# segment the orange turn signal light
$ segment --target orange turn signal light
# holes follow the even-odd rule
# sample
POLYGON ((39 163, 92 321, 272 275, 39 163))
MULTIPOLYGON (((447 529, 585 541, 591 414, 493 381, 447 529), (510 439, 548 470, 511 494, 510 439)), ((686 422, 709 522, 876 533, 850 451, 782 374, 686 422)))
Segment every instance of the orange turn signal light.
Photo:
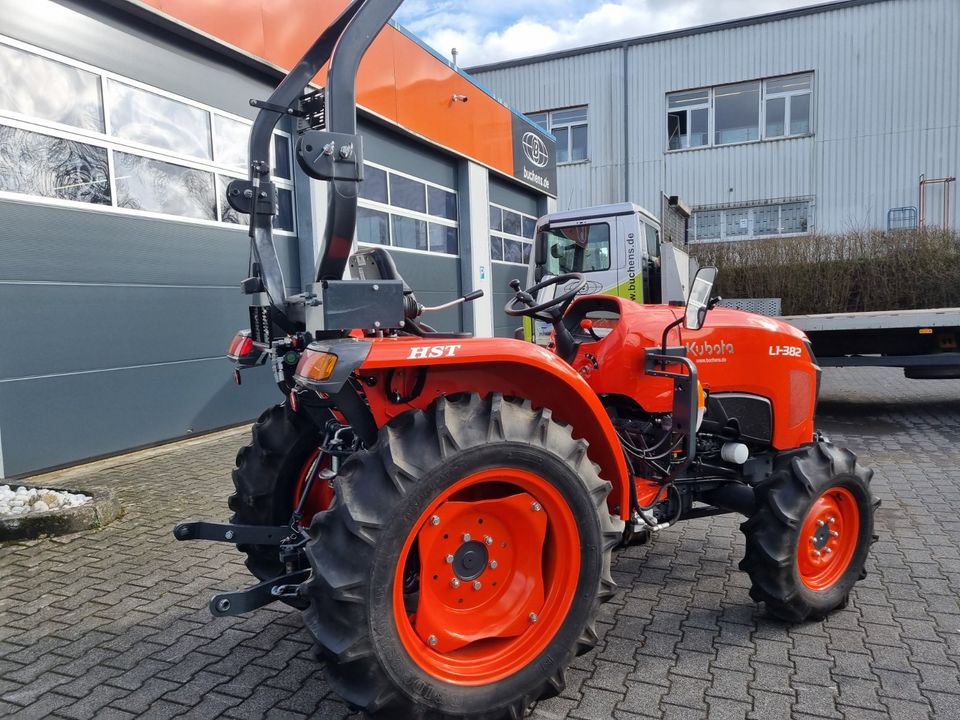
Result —
POLYGON ((329 379, 335 368, 338 359, 335 354, 308 350, 301 359, 296 372, 297 379, 301 379, 307 381, 325 381, 329 379))

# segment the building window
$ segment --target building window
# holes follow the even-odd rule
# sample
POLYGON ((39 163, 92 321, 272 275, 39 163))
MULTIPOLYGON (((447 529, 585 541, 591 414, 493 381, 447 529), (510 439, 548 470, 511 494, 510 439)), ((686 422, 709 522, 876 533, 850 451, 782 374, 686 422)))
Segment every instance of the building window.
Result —
MULTIPOLYGON (((226 186, 232 178, 245 178, 251 122, 132 80, 11 39, 0 37, 0 152, 0 192, 39 199, 84 204, 90 207, 151 214, 208 223, 245 224, 246 220, 227 205, 226 186)), ((290 135, 276 132, 271 155, 278 192, 278 212, 273 225, 280 232, 295 232, 290 135)))
POLYGON ((555 136, 557 144, 557 164, 569 163, 588 160, 587 106, 581 106, 572 108, 531 113, 527 115, 530 120, 555 136))
POLYGON ((536 218, 532 216, 492 203, 489 207, 490 222, 491 260, 526 265, 529 261, 536 228, 536 218))
POLYGON ((668 97, 668 145, 670 149, 677 149, 702 146, 709 144, 709 90, 700 90, 687 93, 676 93, 668 97))
POLYGON ((456 191, 370 163, 364 163, 364 179, 360 186, 356 236, 359 243, 385 245, 401 249, 448 255, 458 255, 458 205, 456 191))
POLYGON ((806 234, 812 230, 812 204, 808 199, 787 202, 769 203, 714 209, 704 209, 695 211, 690 219, 689 232, 692 242, 730 241, 792 235, 806 234))
POLYGON ((667 146, 669 150, 679 150, 710 145, 715 146, 809 134, 812 130, 812 73, 803 74, 667 94, 667 146))

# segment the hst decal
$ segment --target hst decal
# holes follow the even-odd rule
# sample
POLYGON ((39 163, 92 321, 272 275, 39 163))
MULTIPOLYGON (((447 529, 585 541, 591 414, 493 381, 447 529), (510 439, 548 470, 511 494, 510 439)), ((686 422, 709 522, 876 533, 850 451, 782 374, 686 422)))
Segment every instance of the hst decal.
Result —
POLYGON ((462 346, 458 344, 454 345, 416 346, 411 348, 407 359, 421 359, 447 357, 454 357, 456 353, 462 346))

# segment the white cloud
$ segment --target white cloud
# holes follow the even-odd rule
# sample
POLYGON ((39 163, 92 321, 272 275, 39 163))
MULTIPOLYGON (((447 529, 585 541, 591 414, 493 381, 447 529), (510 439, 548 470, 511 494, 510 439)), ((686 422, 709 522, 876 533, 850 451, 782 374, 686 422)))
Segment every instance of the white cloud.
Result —
POLYGON ((447 58, 452 47, 458 48, 460 65, 475 65, 688 27, 721 20, 750 16, 816 2, 821 0, 666 0, 616 0, 605 2, 594 0, 488 0, 474 6, 462 0, 410 0, 403 7, 398 20, 447 58))

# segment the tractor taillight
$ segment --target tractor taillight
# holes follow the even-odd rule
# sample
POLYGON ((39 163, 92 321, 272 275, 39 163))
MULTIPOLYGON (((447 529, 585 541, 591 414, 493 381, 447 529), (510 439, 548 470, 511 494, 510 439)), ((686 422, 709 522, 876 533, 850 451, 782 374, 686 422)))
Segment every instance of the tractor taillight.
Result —
POLYGON ((253 353, 255 349, 254 342, 250 336, 248 331, 242 331, 234 337, 229 346, 227 355, 229 359, 236 361, 253 353))
POLYGON ((323 382, 330 378, 335 368, 338 359, 336 354, 319 351, 308 350, 302 355, 295 374, 295 381, 308 385, 314 382, 323 382))

